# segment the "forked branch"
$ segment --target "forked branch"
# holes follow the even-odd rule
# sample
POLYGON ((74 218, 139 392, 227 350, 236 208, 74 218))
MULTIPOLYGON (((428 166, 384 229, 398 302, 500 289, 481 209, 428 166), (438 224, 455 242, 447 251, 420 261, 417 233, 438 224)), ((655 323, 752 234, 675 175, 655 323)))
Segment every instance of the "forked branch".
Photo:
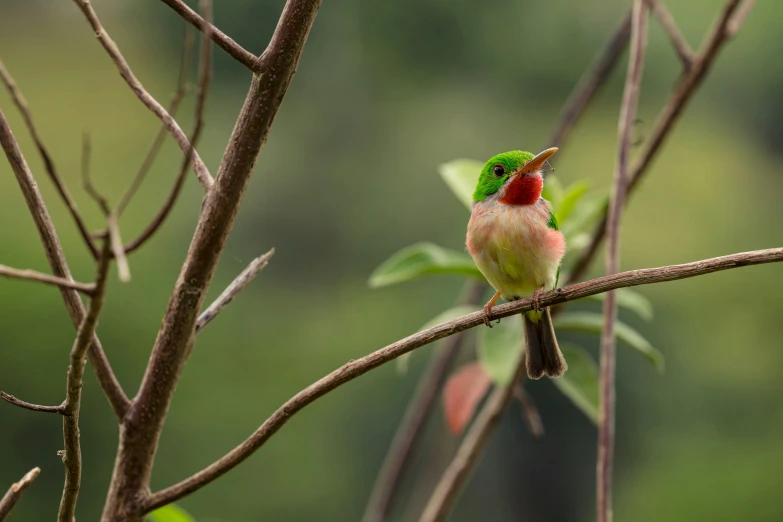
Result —
MULTIPOLYGON (((199 489, 220 477, 248 458, 297 413, 314 401, 342 385, 408 352, 459 332, 484 324, 484 311, 477 311, 422 331, 400 340, 364 357, 351 361, 299 392, 281 406, 247 439, 222 458, 203 470, 175 485, 153 494, 142 502, 142 512, 147 512, 181 498, 199 489)), ((575 284, 540 294, 539 305, 544 308, 620 288, 665 282, 694 277, 719 271, 747 266, 783 261, 783 247, 736 254, 683 264, 629 271, 603 277, 575 284)), ((493 307, 491 319, 499 319, 532 310, 534 306, 532 297, 493 307)))

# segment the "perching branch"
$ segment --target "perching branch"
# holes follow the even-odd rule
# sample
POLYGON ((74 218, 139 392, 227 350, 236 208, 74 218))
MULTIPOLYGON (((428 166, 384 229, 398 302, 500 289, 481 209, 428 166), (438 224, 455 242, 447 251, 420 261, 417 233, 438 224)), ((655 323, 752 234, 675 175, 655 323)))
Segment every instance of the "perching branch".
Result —
MULTIPOLYGON (((626 193, 630 195, 650 165, 652 160, 669 134, 685 106, 702 82, 717 57, 719 51, 731 36, 736 33, 728 30, 730 24, 738 25, 744 19, 752 5, 753 0, 728 0, 715 26, 706 40, 702 50, 694 60, 691 68, 683 74, 664 108, 661 112, 652 133, 632 170, 626 193)), ((574 282, 580 279, 594 257, 606 231, 606 210, 603 218, 593 231, 590 245, 584 250, 574 264, 569 275, 568 282, 574 282)))
POLYGON ((32 115, 26 100, 18 88, 13 78, 0 59, 0 79, 9 92, 14 103, 21 114, 26 127, 34 142, 43 161, 47 174, 66 205, 84 241, 94 258, 98 258, 98 251, 91 237, 88 229, 62 179, 56 169, 54 163, 37 131, 32 119, 32 115))
MULTIPOLYGON (((411 335, 370 354, 347 363, 295 395, 274 412, 249 438, 215 463, 177 484, 153 494, 142 502, 142 509, 145 513, 181 498, 212 482, 248 458, 297 413, 312 402, 344 384, 408 352, 459 332, 484 324, 483 311, 477 311, 411 335)), ((683 264, 628 271, 579 283, 542 293, 539 300, 539 307, 544 308, 621 288, 685 279, 719 271, 747 266, 783 261, 783 247, 741 253, 683 264)), ((492 307, 491 319, 499 319, 532 310, 534 306, 532 297, 492 307)))
POLYGON ((470 427, 455 456, 442 476, 427 504, 418 522, 440 522, 445 520, 450 511, 480 458, 512 395, 515 384, 525 373, 524 357, 520 357, 514 376, 508 385, 495 388, 470 427))
POLYGON ((80 487, 82 469, 79 424, 83 375, 86 362, 85 356, 95 334, 99 316, 103 306, 111 257, 110 238, 104 238, 102 251, 98 262, 95 291, 83 320, 79 327, 71 352, 67 376, 66 398, 62 406, 64 447, 63 458, 65 469, 65 481, 58 514, 58 522, 73 522, 76 504, 80 487))
POLYGON ((0 276, 5 277, 39 282, 64 288, 76 290, 87 295, 91 295, 95 288, 94 283, 82 283, 60 277, 55 276, 28 269, 17 269, 0 264, 0 276))
POLYGON ((690 68, 694 60, 694 55, 689 45, 677 27, 676 23, 671 14, 661 0, 644 0, 647 4, 667 34, 685 69, 690 68))
MULTIPOLYGON (((192 156, 195 152, 195 148, 203 128, 207 96, 212 77, 210 33, 208 31, 202 34, 202 42, 200 55, 199 76, 196 106, 196 114, 194 127, 183 162, 174 184, 164 203, 150 223, 139 236, 124 247, 125 253, 130 253, 139 248, 154 235, 163 224, 173 208, 184 184, 192 156)), ((211 14, 207 14, 207 19, 211 20, 211 14)), ((121 211, 123 207, 118 207, 117 212, 121 211)))
MULTIPOLYGON (((91 5, 90 0, 74 0, 87 19, 101 44, 107 52, 117 68, 121 76, 141 102, 160 119, 172 135, 182 151, 187 152, 190 146, 187 138, 177 123, 160 103, 156 101, 142 85, 132 72, 127 62, 114 42, 103 27, 91 5)), ((194 150, 192 156, 193 167, 199 180, 207 191, 212 187, 213 180, 206 166, 194 150)))
POLYGON ((597 54, 590 66, 585 70, 561 111, 558 125, 545 146, 557 146, 562 148, 562 144, 584 112, 598 91, 607 81, 617 62, 628 42, 630 33, 630 12, 623 19, 601 52, 597 54))
POLYGON ((166 4, 183 18, 187 22, 206 34, 208 31, 209 38, 230 55, 253 72, 260 72, 259 59, 252 53, 246 50, 228 36, 222 32, 209 22, 206 21, 181 0, 161 0, 166 4))
MULTIPOLYGON (((428 418, 433 409, 448 372, 462 345, 465 335, 461 333, 453 336, 432 354, 430 361, 419 380, 414 394, 396 431, 375 483, 362 520, 364 522, 384 522, 391 508, 394 495, 413 454, 414 445, 423 432, 428 418)), ((482 295, 488 285, 482 281, 472 281, 466 284, 466 297, 460 298, 457 304, 478 306, 482 295)))
POLYGON ((275 251, 274 248, 265 254, 253 260, 226 288, 210 306, 200 314, 196 322, 196 332, 197 334, 219 314, 234 298, 237 294, 250 284, 253 280, 267 265, 275 251))
POLYGON ((13 484, 0 501, 0 522, 2 522, 20 498, 26 488, 33 482, 40 472, 40 468, 36 467, 23 476, 21 480, 13 484))
MULTIPOLYGON (((637 109, 644 62, 647 36, 647 7, 643 0, 635 0, 632 9, 632 24, 629 62, 618 124, 618 156, 608 213, 607 226, 606 275, 616 274, 619 269, 619 238, 621 218, 627 186, 632 131, 637 109)), ((616 344, 614 328, 617 317, 616 295, 613 290, 606 294, 603 306, 604 321, 600 347, 600 404, 598 428, 597 475, 597 522, 612 522, 612 467, 614 448, 616 392, 615 384, 616 344)))
MULTIPOLYGON (((72 279, 59 239, 37 185, 1 109, 0 112, 0 145, 3 149, 10 164, 38 230, 48 260, 54 275, 68 280, 72 279)), ((93 336, 89 354, 89 358, 101 387, 118 418, 122 418, 130 403, 112 370, 97 336, 93 336)), ((86 312, 83 304, 76 290, 60 287, 61 294, 72 321, 76 325, 81 324, 86 312)))

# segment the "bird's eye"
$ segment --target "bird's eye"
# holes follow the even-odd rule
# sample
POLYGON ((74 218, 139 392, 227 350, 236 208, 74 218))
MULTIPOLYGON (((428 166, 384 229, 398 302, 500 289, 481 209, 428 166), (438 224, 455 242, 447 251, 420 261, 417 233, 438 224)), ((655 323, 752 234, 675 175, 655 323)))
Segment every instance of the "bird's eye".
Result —
POLYGON ((500 177, 504 175, 505 173, 505 168, 501 165, 495 165, 493 168, 493 172, 496 176, 500 177))

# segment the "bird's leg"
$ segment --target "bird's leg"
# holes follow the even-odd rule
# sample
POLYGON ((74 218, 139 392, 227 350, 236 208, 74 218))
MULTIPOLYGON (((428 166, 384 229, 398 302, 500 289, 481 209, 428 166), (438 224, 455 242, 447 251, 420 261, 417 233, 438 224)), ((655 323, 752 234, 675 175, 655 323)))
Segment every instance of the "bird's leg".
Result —
POLYGON ((540 302, 540 294, 543 293, 544 289, 544 285, 542 285, 542 286, 533 292, 532 298, 535 312, 539 312, 541 311, 540 302))
POLYGON ((492 298, 485 304, 483 308, 484 314, 484 321, 485 325, 491 328, 491 322, 490 315, 491 309, 494 305, 497 300, 500 296, 500 292, 496 292, 492 298))

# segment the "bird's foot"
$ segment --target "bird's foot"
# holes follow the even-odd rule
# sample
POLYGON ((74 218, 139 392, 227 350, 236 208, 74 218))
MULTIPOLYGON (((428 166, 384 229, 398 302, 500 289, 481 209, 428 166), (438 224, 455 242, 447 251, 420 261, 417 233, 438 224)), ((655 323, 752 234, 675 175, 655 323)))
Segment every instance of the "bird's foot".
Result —
POLYGON ((484 316, 484 324, 488 327, 492 328, 491 321, 491 310, 494 305, 496 301, 500 296, 500 292, 496 292, 492 298, 485 304, 483 308, 484 316))
POLYGON ((542 294, 544 290, 543 290, 543 286, 534 291, 532 298, 535 312, 541 312, 540 299, 541 292, 542 294))

